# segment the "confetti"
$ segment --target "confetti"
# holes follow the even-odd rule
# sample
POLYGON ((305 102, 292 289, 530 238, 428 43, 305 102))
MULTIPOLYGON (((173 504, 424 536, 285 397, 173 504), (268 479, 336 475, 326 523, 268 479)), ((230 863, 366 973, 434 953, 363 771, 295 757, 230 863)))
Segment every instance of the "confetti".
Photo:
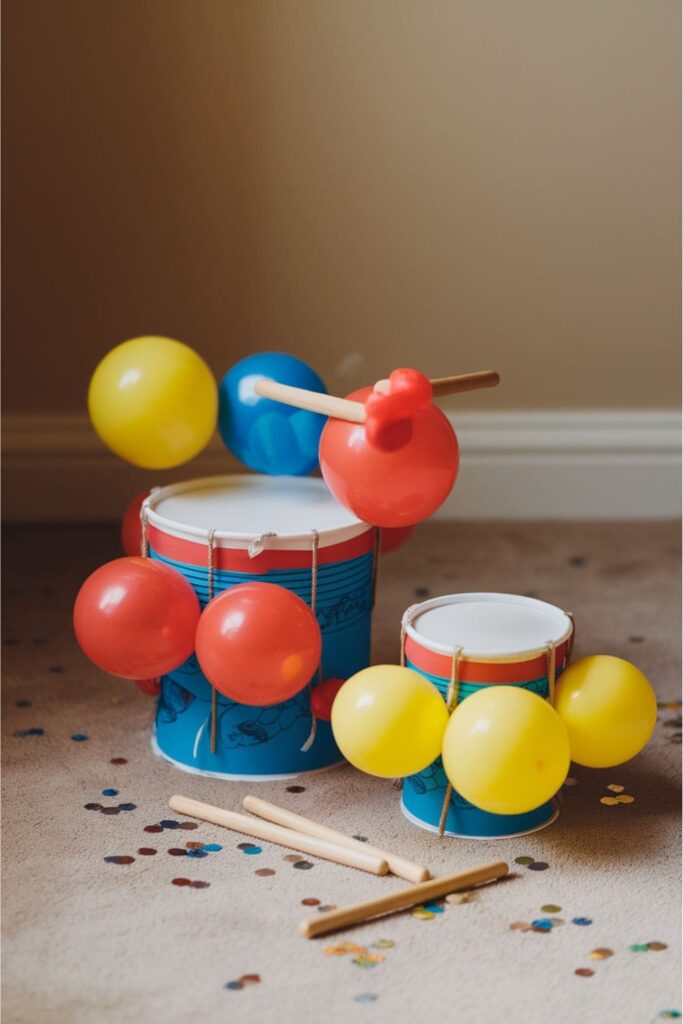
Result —
POLYGON ((329 956, 340 956, 348 954, 363 955, 367 953, 367 948, 363 946, 359 946, 349 941, 345 941, 335 946, 329 946, 323 947, 323 952, 329 956))
POLYGON ((662 951, 668 948, 667 944, 657 941, 655 942, 650 942, 647 944, 649 951, 662 951))
MULTIPOLYGON (((199 826, 197 822, 185 821, 184 822, 176 823, 178 828, 185 830, 196 830, 199 826)), ((166 827, 170 827, 167 824, 166 827)))
POLYGON ((575 975, 582 977, 590 977, 594 975, 594 971, 589 968, 580 968, 575 970, 575 975))
POLYGON ((92 802, 85 805, 84 804, 84 808, 88 810, 93 810, 100 811, 103 809, 101 804, 97 803, 92 803, 92 802))
POLYGON ((608 958, 614 955, 613 950, 608 948, 604 948, 600 947, 593 950, 589 954, 591 959, 599 960, 603 960, 608 958))
POLYGON ((186 878, 179 877, 172 880, 172 884, 178 886, 191 886, 191 880, 186 878))
POLYGON ((531 865, 534 861, 534 858, 527 856, 522 856, 515 858, 515 863, 525 866, 531 865))
POLYGON ((156 855, 157 850, 153 848, 144 847, 140 847, 137 851, 139 855, 144 856, 149 856, 156 855))
POLYGON ((287 792, 297 794, 301 793, 305 791, 305 787, 298 785, 287 786, 286 789, 287 792))
POLYGON ((374 968, 379 963, 383 962, 385 958, 383 954, 379 953, 365 953, 354 959, 351 961, 356 965, 365 968, 374 968))
POLYGON ((205 858, 210 855, 204 850, 202 849, 190 849, 186 851, 186 855, 191 858, 200 859, 205 858))
POLYGON ((204 844, 200 842, 187 841, 186 846, 187 849, 199 849, 203 848, 204 844))
POLYGON ((549 864, 545 862, 539 861, 535 861, 528 865, 529 870, 538 871, 543 871, 549 869, 549 864))
POLYGON ((134 862, 135 858, 125 855, 112 855, 104 857, 104 861, 109 863, 122 864, 130 864, 134 862))
POLYGON ((560 912, 562 908, 558 905, 554 904, 545 904, 540 908, 542 912, 547 913, 551 913, 549 914, 560 912))
POLYGON ((470 903, 477 901, 479 894, 474 891, 464 891, 462 892, 448 894, 445 898, 446 903, 456 905, 470 903))
POLYGON ((113 789, 109 788, 111 789, 103 789, 101 792, 102 795, 107 796, 114 796, 118 795, 119 791, 117 789, 113 789))
POLYGON ((331 911, 337 909, 335 905, 321 905, 316 909, 320 912, 326 912, 331 911))
POLYGON ((25 738, 31 736, 43 736, 45 733, 44 729, 39 727, 33 727, 27 729, 15 731, 13 734, 14 737, 21 738, 25 738))
POLYGON ((255 984, 260 983, 261 979, 260 975, 256 974, 246 974, 239 979, 243 985, 255 984))
POLYGON ((271 876, 276 873, 274 869, 268 868, 260 868, 254 872, 257 876, 264 877, 271 876))
POLYGON ((625 786, 618 784, 608 784, 607 789, 615 793, 623 793, 625 786))
POLYGON ((435 919, 436 915, 432 912, 425 909, 424 906, 418 906, 411 910, 411 916, 419 920, 423 920, 423 921, 435 919))
POLYGON ((551 931, 553 927, 553 921, 547 918, 543 918, 541 919, 537 919, 531 922, 532 928, 534 931, 538 931, 547 932, 551 931))
POLYGON ((658 1019, 664 1020, 681 1019, 682 1015, 680 1011, 672 1009, 666 1009, 660 1011, 658 1015, 658 1019))
POLYGON ((111 765, 124 765, 128 763, 127 759, 122 757, 115 757, 110 760, 111 765))
POLYGON ((143 830, 148 833, 160 833, 164 831, 163 827, 160 825, 149 825, 145 826, 143 830))
POLYGON ((619 800, 615 797, 610 797, 604 796, 600 798, 600 802, 605 805, 612 806, 618 805, 619 800))
POLYGON ((576 917, 572 919, 572 923, 579 926, 588 926, 593 923, 592 919, 585 917, 576 917))
POLYGON ((631 952, 647 952, 649 949, 649 944, 634 944, 629 947, 631 952))
POLYGON ((353 997, 355 1002, 364 1004, 373 1002, 377 1000, 378 996, 373 993, 361 993, 353 997))
POLYGON ((117 815, 121 812, 118 806, 114 807, 109 807, 105 807, 101 808, 101 813, 109 816, 113 815, 117 815))
POLYGON ((243 988, 243 984, 239 981, 231 981, 226 983, 224 987, 229 990, 239 990, 243 988))
POLYGON ((180 823, 176 820, 164 819, 159 822, 160 826, 165 829, 176 829, 180 827, 180 823))
MULTIPOLYGON (((218 852, 222 850, 223 846, 219 844, 215 843, 211 843, 205 844, 202 847, 203 850, 209 852, 218 852)), ((189 842, 187 846, 190 846, 189 842)))
POLYGON ((245 843, 247 842, 238 844, 237 848, 247 855, 257 855, 262 853, 262 848, 251 843, 245 843))
POLYGON ((137 806, 133 803, 122 803, 118 805, 120 810, 125 811, 131 811, 135 810, 137 806))
POLYGON ((312 869, 314 865, 310 862, 305 860, 298 860, 293 863, 293 868, 301 870, 307 870, 312 869))
POLYGON ((282 856, 285 862, 294 863, 301 859, 299 854, 290 854, 282 856))
POLYGON ((625 794, 616 797, 617 804, 629 804, 634 802, 635 798, 630 795, 625 794))
POLYGON ((374 948, 385 949, 395 948, 396 944, 394 940, 386 939, 379 939, 376 943, 372 943, 374 948))
POLYGON ((89 740, 89 736, 81 733, 71 734, 71 739, 76 742, 81 742, 89 740))
POLYGON ((167 852, 172 856, 186 856, 188 852, 181 848, 169 848, 167 852))
POLYGON ((301 902, 302 905, 307 906, 317 906, 320 904, 320 900, 316 898, 304 898, 301 902))
POLYGON ((192 888, 200 889, 204 889, 210 887, 210 883, 205 881, 201 881, 197 880, 198 881, 192 881, 190 884, 192 888))
POLYGON ((531 925, 527 922, 517 921, 510 924, 509 927, 512 930, 519 930, 525 932, 531 930, 531 925))
POLYGON ((431 913, 438 914, 444 913, 444 907, 438 903, 433 902, 429 902, 424 904, 424 910, 431 913))

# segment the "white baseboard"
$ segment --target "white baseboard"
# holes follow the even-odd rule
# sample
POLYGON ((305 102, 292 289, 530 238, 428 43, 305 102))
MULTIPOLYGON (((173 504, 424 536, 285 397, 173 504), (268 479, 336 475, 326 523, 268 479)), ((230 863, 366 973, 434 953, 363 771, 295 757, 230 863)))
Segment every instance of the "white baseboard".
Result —
MULTIPOLYGON (((437 515, 441 519, 625 519, 678 517, 681 505, 681 445, 680 414, 676 411, 629 411, 497 412, 452 414, 461 449, 461 474, 452 495, 437 515)), ((83 415, 8 415, 3 417, 3 519, 10 521, 109 521, 117 518, 134 494, 157 484, 198 476, 241 471, 238 463, 215 437, 209 448, 191 463, 171 472, 149 473, 123 463, 104 448, 83 415)))

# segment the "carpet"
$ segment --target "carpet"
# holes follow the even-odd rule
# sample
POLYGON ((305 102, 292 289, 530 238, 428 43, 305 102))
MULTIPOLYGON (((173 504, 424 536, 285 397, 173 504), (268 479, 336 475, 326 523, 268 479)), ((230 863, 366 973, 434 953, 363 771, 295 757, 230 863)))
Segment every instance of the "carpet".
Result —
POLYGON ((118 555, 116 532, 108 527, 12 526, 4 536, 3 893, 4 1024, 122 1024, 239 1021, 445 1021, 579 1024, 642 1024, 680 1017, 680 801, 679 528, 671 523, 436 523, 423 526, 409 545, 382 561, 374 630, 374 660, 397 660, 401 612, 417 599, 455 591, 498 590, 538 596, 575 612, 578 653, 612 653, 632 660, 648 675, 662 704, 654 740, 642 754, 622 768, 600 772, 571 766, 572 785, 563 787, 559 820, 546 830, 523 838, 481 842, 438 837, 416 828, 402 816, 396 786, 344 767, 292 781, 251 784, 210 780, 182 773, 153 754, 149 745, 155 703, 130 684, 108 678, 84 660, 71 635, 70 611, 79 584, 98 564, 118 555), (255 852, 239 848, 244 838, 216 827, 144 829, 175 818, 166 801, 175 792, 236 809, 248 791, 423 862, 437 875, 502 857, 511 863, 512 878, 479 891, 466 902, 438 904, 421 915, 404 912, 325 939, 306 941, 297 934, 298 921, 323 906, 341 906, 404 886, 398 878, 377 878, 311 858, 304 869, 285 859, 287 851, 262 841, 255 852), (601 804, 613 783, 635 798, 631 804, 601 804), (187 842, 221 845, 204 857, 187 856, 187 842), (511 927, 555 917, 550 931, 511 927), (209 886, 172 884, 180 876, 209 886), (534 871, 516 858, 549 865, 534 871), (107 857, 134 857, 131 863, 108 862, 107 857))

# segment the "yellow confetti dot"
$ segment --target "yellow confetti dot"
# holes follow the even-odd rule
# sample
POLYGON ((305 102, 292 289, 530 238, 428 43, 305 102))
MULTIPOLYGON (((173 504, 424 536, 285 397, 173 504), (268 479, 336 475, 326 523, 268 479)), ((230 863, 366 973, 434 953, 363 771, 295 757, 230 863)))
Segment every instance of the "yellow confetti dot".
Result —
POLYGON ((617 797, 616 799, 617 803, 624 804, 629 804, 633 802, 635 798, 632 796, 624 794, 617 797))
POLYGON ((601 960, 606 959, 613 956, 613 950, 606 948, 595 948, 589 955, 591 959, 601 960))
POLYGON ((600 800, 601 803, 605 805, 617 805, 619 801, 614 797, 602 797, 600 800))
POLYGON ((618 784, 611 784, 607 786, 607 789, 615 793, 623 793, 625 786, 618 784))
POLYGON ((436 915, 432 912, 428 911, 422 906, 416 906, 411 912, 411 916, 419 920, 430 920, 434 919, 436 915))

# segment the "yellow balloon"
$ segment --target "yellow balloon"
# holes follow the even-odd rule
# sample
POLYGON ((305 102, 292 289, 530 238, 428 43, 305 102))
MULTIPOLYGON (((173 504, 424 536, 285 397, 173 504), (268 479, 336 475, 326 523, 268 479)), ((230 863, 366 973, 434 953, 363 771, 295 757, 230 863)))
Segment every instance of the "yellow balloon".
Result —
POLYGON ((601 768, 617 766, 632 758, 642 750, 649 740, 655 728, 657 713, 656 695, 645 675, 631 663, 617 657, 606 655, 596 655, 579 659, 568 667, 559 678, 556 685, 555 708, 565 724, 569 735, 572 761, 583 766, 601 768))
POLYGON ((208 443, 215 429, 218 406, 217 386, 211 370, 200 356, 185 344, 165 337, 147 336, 123 342, 108 353, 97 366, 90 382, 88 404, 91 421, 101 440, 120 457, 138 466, 149 469, 164 469, 180 465, 197 455, 208 443))
POLYGON ((442 755, 445 773, 455 789, 476 807, 495 814, 521 814, 532 810, 549 800, 560 788, 568 772, 570 761, 568 733, 559 717, 547 701, 530 691, 510 685, 502 686, 487 685, 462 701, 453 711, 444 738, 442 755))
POLYGON ((411 669, 389 665, 378 665, 362 670, 345 682, 339 691, 332 706, 331 723, 336 742, 348 761, 363 772, 382 777, 393 778, 415 774, 429 765, 438 757, 448 716, 444 699, 432 683, 411 669))

